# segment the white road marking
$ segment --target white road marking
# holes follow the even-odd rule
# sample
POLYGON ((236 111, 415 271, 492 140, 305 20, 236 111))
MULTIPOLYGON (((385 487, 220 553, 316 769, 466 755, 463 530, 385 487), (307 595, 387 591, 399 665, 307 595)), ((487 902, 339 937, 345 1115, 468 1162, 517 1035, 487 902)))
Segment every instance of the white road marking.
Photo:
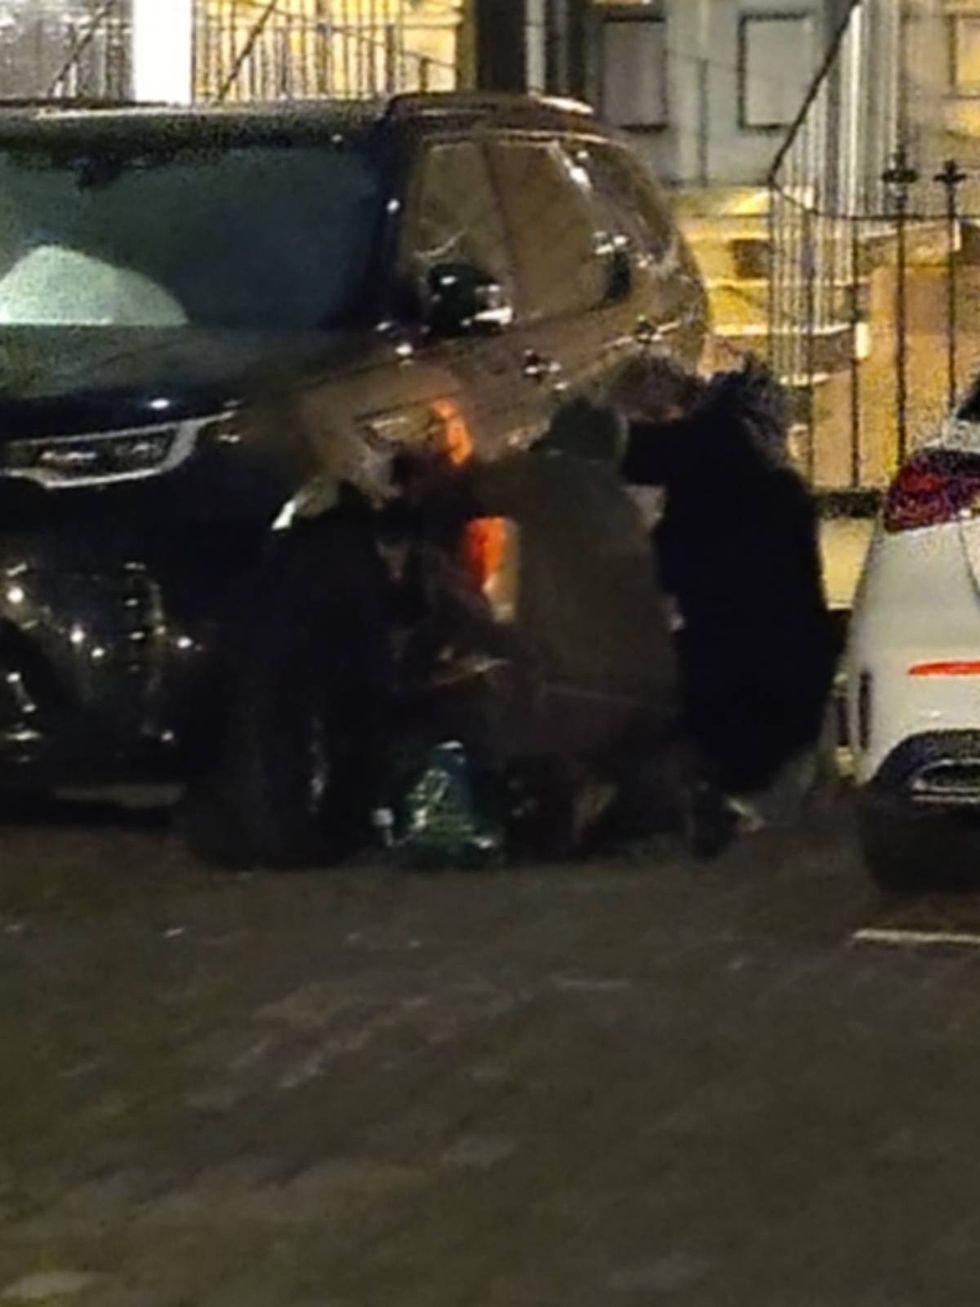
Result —
POLYGON ((980 934, 954 931, 889 928, 863 928, 854 932, 851 942, 914 947, 936 945, 947 945, 980 948, 980 934))
POLYGON ((88 1288, 100 1278, 92 1273, 61 1270, 55 1270, 28 1275, 0 1292, 0 1301, 14 1303, 47 1303, 53 1298, 62 1298, 76 1295, 88 1288))

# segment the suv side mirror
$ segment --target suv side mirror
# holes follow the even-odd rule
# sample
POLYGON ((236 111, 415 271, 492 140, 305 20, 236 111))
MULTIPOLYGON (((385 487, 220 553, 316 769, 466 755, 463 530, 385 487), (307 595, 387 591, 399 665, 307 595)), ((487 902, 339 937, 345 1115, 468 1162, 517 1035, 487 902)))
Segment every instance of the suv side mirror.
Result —
POLYGON ((452 337, 473 334, 490 334, 501 331, 512 325, 515 315, 514 308, 504 288, 493 278, 471 265, 460 263, 448 263, 434 266, 428 273, 427 288, 426 322, 429 328, 439 336, 452 337))
POLYGON ((605 304, 618 303, 629 298, 634 288, 634 257, 632 245, 628 239, 622 235, 609 236, 602 232, 595 252, 604 262, 606 279, 605 296, 605 304))
POLYGON ((607 294, 609 303, 616 303, 629 298, 634 288, 634 270, 632 254, 628 246, 615 248, 610 257, 608 269, 608 283, 607 294))

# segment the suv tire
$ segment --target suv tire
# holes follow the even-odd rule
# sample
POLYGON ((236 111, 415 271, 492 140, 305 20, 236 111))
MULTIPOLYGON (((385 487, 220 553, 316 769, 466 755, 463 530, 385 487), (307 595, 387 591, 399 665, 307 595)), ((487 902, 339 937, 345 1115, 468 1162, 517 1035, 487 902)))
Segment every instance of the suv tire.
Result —
POLYGON ((976 840, 976 832, 965 829, 953 814, 942 812, 915 812, 908 804, 862 793, 858 798, 858 838, 864 862, 875 884, 888 894, 909 895, 961 888, 970 881, 965 854, 965 842, 976 840))
POLYGON ((294 541, 261 586, 263 598, 248 605, 255 616, 240 636, 239 647, 228 660, 221 728, 210 767, 191 785, 183 809, 183 830, 194 851, 210 863, 241 870, 259 866, 283 869, 332 864, 361 848, 370 837, 371 817, 385 761, 386 684, 382 611, 369 551, 327 534, 311 548, 294 541))

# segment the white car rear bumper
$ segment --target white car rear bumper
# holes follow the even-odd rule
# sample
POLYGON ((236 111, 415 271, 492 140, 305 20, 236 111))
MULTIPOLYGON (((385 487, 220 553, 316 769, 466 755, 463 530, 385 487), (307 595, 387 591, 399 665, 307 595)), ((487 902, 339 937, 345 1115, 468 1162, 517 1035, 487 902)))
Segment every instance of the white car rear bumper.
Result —
POLYGON ((980 803, 980 596, 964 550, 959 525, 954 524, 894 535, 876 531, 858 591, 848 649, 848 726, 857 783, 884 791, 899 789, 904 796, 921 802, 980 803))

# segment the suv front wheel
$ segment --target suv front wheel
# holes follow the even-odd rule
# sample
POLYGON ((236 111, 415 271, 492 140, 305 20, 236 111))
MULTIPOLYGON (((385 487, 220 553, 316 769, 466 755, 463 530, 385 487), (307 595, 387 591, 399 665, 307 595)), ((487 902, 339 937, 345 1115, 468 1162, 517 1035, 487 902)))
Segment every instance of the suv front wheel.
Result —
POLYGON ((343 543, 329 534, 310 548, 294 548, 261 588, 263 594, 226 665, 221 728, 209 767, 192 782, 184 805, 183 828, 190 845, 207 861, 230 868, 291 868, 332 864, 365 845, 386 757, 384 627, 373 565, 367 554, 335 547, 343 543))

